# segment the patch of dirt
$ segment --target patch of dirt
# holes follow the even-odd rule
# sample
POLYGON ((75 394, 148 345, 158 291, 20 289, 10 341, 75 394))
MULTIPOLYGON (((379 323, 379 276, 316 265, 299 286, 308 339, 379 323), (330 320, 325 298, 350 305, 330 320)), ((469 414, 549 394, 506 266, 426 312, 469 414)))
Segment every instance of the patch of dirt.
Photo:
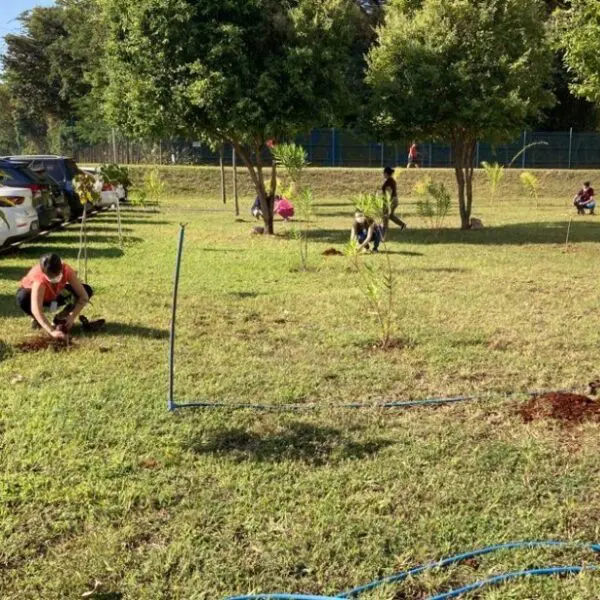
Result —
POLYGON ((323 257, 324 256, 343 256, 342 252, 334 248, 329 248, 322 252, 323 257))
POLYGON ((28 353, 41 351, 50 349, 56 352, 68 351, 76 347, 72 340, 68 338, 65 340, 58 340, 45 335, 41 335, 36 337, 27 339, 15 346, 20 351, 28 353))
POLYGON ((600 401, 596 401, 586 396, 568 393, 555 392, 533 397, 524 405, 520 407, 518 411, 525 423, 550 418, 566 423, 581 423, 587 421, 595 421, 600 422, 600 401))

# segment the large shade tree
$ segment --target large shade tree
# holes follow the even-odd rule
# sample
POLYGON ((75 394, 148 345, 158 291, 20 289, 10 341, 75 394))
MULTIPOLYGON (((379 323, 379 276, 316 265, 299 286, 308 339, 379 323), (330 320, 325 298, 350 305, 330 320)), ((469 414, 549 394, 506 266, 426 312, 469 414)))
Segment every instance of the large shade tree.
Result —
POLYGON ((378 40, 369 57, 368 81, 374 92, 374 126, 384 138, 399 139, 412 136, 418 139, 434 139, 450 142, 456 176, 462 228, 469 228, 473 202, 472 182, 477 140, 497 142, 512 140, 529 120, 537 118, 542 108, 551 105, 552 95, 547 89, 553 57, 545 33, 545 4, 539 0, 390 0, 386 3, 384 24, 378 29, 378 40))
POLYGON ((138 137, 159 136, 179 134, 199 136, 213 143, 230 142, 248 169, 261 203, 266 233, 273 233, 273 204, 276 187, 275 168, 266 182, 267 143, 271 139, 282 140, 321 124, 333 124, 347 106, 351 94, 348 86, 352 46, 357 20, 364 17, 354 0, 155 0, 103 0, 111 27, 107 69, 111 74, 107 114, 121 130, 138 137))
MULTIPOLYGON (((106 129, 103 125, 97 99, 92 96, 92 82, 101 77, 100 62, 103 51, 103 30, 97 0, 57 0, 57 4, 49 7, 37 7, 23 13, 19 19, 23 30, 5 36, 6 50, 2 60, 4 69, 3 78, 12 98, 10 110, 15 123, 19 146, 29 145, 41 149, 48 144, 47 135, 52 128, 73 133, 88 132, 92 135, 81 136, 90 141, 106 138, 106 129)), ((10 107, 4 106, 6 112, 10 107)))
POLYGON ((564 51, 564 61, 576 78, 572 88, 577 95, 592 102, 597 106, 600 106, 600 2, 596 0, 571 0, 570 7, 556 14, 557 34, 559 45, 564 51))

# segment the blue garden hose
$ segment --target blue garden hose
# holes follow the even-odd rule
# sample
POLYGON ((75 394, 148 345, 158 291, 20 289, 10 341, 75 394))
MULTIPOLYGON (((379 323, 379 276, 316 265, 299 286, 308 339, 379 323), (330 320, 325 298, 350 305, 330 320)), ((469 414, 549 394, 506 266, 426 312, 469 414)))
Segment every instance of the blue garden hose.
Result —
POLYGON ((565 566, 563 567, 552 567, 526 570, 514 572, 496 576, 467 585, 463 587, 430 597, 428 600, 448 600, 490 585, 497 585, 516 578, 536 576, 547 576, 571 574, 579 574, 585 571, 596 571, 600 570, 600 566, 565 566))
MULTIPOLYGON (((550 541, 525 541, 500 544, 456 555, 439 561, 427 563, 416 567, 367 584, 333 596, 320 596, 285 594, 266 594, 231 597, 226 600, 342 600, 354 598, 383 586, 401 582, 408 578, 433 569, 442 568, 484 555, 503 550, 511 550, 525 548, 556 547, 567 547, 585 549, 600 553, 600 544, 573 543, 549 540, 550 541)), ((427 600, 444 600, 457 597, 483 587, 500 584, 512 579, 529 576, 548 576, 562 574, 576 574, 586 571, 600 571, 600 566, 591 565, 589 566, 558 566, 518 571, 495 576, 428 598, 427 600)))
POLYGON ((559 541, 550 540, 546 541, 530 541, 512 542, 490 546, 485 548, 472 551, 460 554, 435 562, 431 562, 411 569, 370 583, 360 587, 355 588, 339 595, 343 598, 355 598, 364 593, 375 589, 382 586, 400 582, 408 578, 436 568, 444 568, 470 559, 504 550, 510 550, 526 548, 555 547, 574 547, 584 549, 589 549, 595 552, 600 552, 600 545, 588 544, 575 544, 559 541))

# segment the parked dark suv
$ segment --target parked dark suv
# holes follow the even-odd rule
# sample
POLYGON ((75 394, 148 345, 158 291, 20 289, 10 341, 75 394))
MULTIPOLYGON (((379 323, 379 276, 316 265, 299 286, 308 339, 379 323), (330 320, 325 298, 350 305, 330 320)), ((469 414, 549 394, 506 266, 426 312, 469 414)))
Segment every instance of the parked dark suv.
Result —
POLYGON ((38 214, 39 227, 44 228, 52 226, 55 222, 61 220, 61 215, 54 201, 48 181, 28 168, 26 163, 4 160, 0 159, 0 171, 3 175, 2 186, 18 188, 28 188, 31 192, 31 199, 32 205, 38 214))
POLYGON ((70 206, 71 217, 81 216, 83 209, 78 196, 73 188, 73 178, 81 172, 75 162, 72 158, 53 155, 26 155, 24 156, 16 156, 6 157, 9 161, 28 162, 28 168, 40 173, 44 172, 54 180, 70 206))

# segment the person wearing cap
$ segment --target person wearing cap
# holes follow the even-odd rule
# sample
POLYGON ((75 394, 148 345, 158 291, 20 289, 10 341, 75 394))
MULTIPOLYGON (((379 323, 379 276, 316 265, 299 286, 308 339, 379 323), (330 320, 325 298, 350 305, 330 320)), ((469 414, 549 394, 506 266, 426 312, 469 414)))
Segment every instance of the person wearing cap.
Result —
POLYGON ((67 334, 74 325, 75 320, 89 301, 93 294, 92 288, 80 281, 74 269, 62 260, 57 254, 51 253, 41 257, 39 264, 33 267, 21 281, 16 297, 17 304, 22 311, 33 318, 32 325, 34 329, 42 329, 52 337, 56 339, 65 339, 67 334), (44 314, 44 308, 48 308, 52 311, 56 311, 60 306, 64 309, 54 317, 52 325, 44 314))
POLYGON ((368 217, 358 210, 355 214, 351 232, 351 241, 356 243, 359 251, 366 251, 370 250, 370 244, 373 244, 373 252, 378 253, 379 246, 383 239, 383 234, 381 226, 376 223, 373 219, 368 217))
POLYGON ((397 183, 394 177, 395 170, 389 166, 384 169, 384 182, 382 186, 382 191, 385 197, 384 214, 384 221, 383 226, 384 232, 387 232, 388 226, 390 220, 400 227, 401 231, 408 225, 395 215, 395 212, 399 204, 397 189, 397 183))
POLYGON ((592 215, 595 213, 596 204, 595 199, 595 193, 589 181, 586 181, 583 185, 583 187, 573 199, 573 203, 577 210, 578 214, 585 214, 585 210, 589 210, 592 215))

